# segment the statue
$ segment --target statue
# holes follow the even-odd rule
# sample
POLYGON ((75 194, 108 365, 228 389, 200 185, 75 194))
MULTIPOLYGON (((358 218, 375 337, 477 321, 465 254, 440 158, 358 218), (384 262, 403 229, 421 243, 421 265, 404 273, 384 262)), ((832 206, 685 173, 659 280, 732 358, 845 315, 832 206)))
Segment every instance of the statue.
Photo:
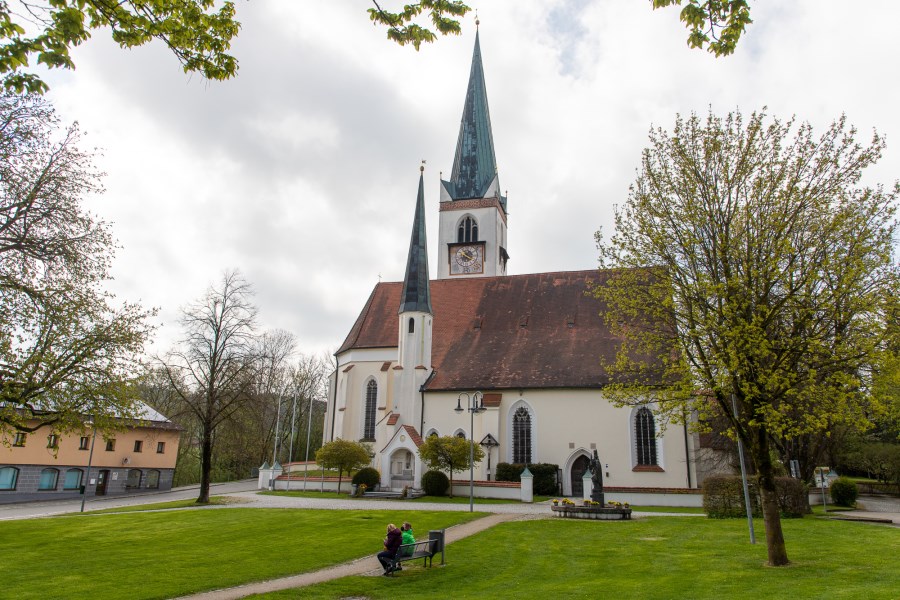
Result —
POLYGON ((591 499, 594 501, 604 505, 603 478, 602 466, 599 460, 596 448, 593 453, 593 456, 589 464, 589 469, 592 475, 591 479, 592 483, 591 499))

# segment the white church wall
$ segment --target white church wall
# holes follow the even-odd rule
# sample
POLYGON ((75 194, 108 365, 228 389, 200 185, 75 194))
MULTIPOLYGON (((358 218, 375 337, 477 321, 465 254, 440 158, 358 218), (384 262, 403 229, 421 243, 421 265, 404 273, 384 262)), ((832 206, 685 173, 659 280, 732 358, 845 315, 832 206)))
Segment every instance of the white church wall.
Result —
POLYGON ((438 246, 438 269, 437 278, 442 279, 449 278, 449 256, 447 244, 457 242, 457 228, 461 220, 467 216, 473 217, 478 225, 478 241, 485 242, 484 276, 494 276, 504 274, 499 271, 498 260, 499 253, 498 244, 504 235, 502 219, 495 205, 489 207, 441 211, 439 215, 438 246))
MULTIPOLYGON (((596 390, 527 390, 517 391, 504 391, 500 407, 475 416, 474 439, 478 442, 489 432, 501 443, 492 453, 492 471, 498 462, 512 462, 511 422, 514 411, 520 406, 527 406, 532 417, 532 463, 556 463, 563 471, 564 491, 571 491, 571 468, 573 460, 580 454, 590 455, 595 447, 604 466, 605 484, 616 487, 687 488, 687 475, 683 431, 680 426, 671 426, 663 437, 657 439, 657 456, 661 472, 633 471, 633 425, 630 408, 615 408, 596 390)), ((469 432, 469 412, 455 413, 457 393, 430 393, 426 395, 425 431, 436 430, 441 435, 451 435, 459 429, 469 432)), ((475 480, 486 480, 486 460, 476 466, 475 480)))
POLYGON ((391 385, 390 369, 383 371, 382 367, 386 361, 347 362, 338 368, 338 406, 334 437, 351 440, 361 440, 364 436, 364 420, 367 386, 369 381, 375 381, 377 387, 375 427, 384 419, 390 409, 391 385))

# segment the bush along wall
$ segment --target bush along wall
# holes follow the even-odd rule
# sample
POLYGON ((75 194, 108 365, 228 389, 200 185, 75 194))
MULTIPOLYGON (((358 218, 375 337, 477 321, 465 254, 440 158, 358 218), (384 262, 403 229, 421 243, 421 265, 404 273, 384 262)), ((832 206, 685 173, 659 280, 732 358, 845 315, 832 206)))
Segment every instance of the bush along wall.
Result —
MULTIPOLYGON (((746 516, 741 478, 737 476, 712 476, 705 480, 703 486, 703 508, 709 518, 742 518, 746 516)), ((788 477, 778 477, 776 481, 776 493, 781 515, 786 518, 799 518, 810 511, 808 501, 808 488, 802 481, 788 477)), ((754 478, 749 478, 748 483, 750 499, 753 517, 761 517, 761 505, 758 485, 754 478)))
MULTIPOLYGON (((533 481, 533 493, 536 495, 542 495, 547 496, 559 494, 559 488, 557 477, 559 468, 557 464, 541 463, 527 465, 534 478, 533 481)), ((518 463, 502 463, 497 463, 495 479, 498 481, 507 481, 520 482, 520 476, 526 465, 518 463)))

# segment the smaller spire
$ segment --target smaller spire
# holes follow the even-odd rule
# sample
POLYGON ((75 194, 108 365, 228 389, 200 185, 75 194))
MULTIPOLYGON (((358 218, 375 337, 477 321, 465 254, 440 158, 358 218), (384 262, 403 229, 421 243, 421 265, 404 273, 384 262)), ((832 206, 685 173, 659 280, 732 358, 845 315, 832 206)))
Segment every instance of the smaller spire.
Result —
POLYGON ((432 313, 428 267, 424 198, 424 159, 420 167, 420 176, 415 213, 411 237, 407 264, 401 296, 400 313, 411 311, 432 313))

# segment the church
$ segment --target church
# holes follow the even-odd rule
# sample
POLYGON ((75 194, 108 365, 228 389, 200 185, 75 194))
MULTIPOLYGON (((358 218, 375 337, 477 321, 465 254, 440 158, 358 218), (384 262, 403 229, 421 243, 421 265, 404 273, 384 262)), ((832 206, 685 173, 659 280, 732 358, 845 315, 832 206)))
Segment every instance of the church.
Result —
MULTIPOLYGON (((477 34, 450 180, 440 182, 436 280, 429 277, 424 181, 420 173, 404 281, 377 283, 335 356, 337 367, 330 381, 324 440, 344 439, 368 442, 374 453, 372 465, 380 471, 382 489, 418 488, 425 469, 416 450, 426 437, 454 435, 477 441, 485 451, 485 459, 475 467, 475 481, 491 482, 497 462, 558 464, 563 495, 582 495, 582 477, 596 448, 608 487, 621 490, 681 492, 698 487, 694 457, 699 441, 684 428, 671 426, 662 435, 651 405, 616 408, 604 396, 605 376, 600 359, 613 359, 619 345, 601 316, 602 306, 586 290, 610 274, 597 270, 509 275, 507 198, 500 192, 479 38, 477 34), (480 391, 478 413, 467 412, 467 400, 480 391)), ((468 486, 468 474, 454 475, 468 486)))

